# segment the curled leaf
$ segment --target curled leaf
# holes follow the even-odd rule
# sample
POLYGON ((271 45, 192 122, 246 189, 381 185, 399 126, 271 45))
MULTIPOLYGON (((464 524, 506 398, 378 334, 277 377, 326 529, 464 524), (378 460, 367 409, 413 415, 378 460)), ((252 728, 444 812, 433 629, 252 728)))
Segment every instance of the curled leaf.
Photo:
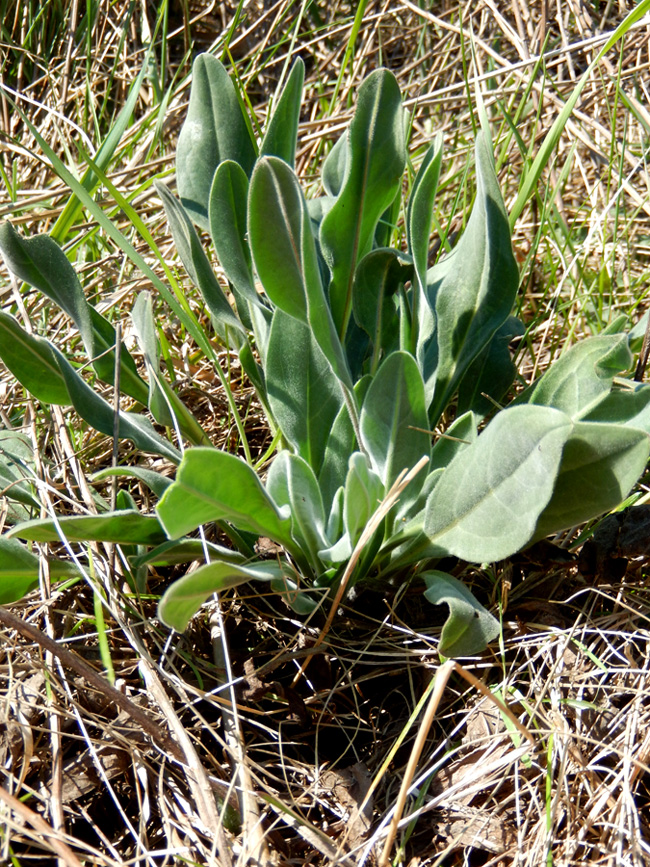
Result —
POLYGON ((439 571, 431 570, 422 574, 427 586, 424 595, 432 604, 448 604, 449 614, 441 633, 439 650, 442 655, 448 657, 472 656, 482 652, 492 640, 499 636, 500 626, 499 621, 479 603, 466 585, 451 575, 439 571))

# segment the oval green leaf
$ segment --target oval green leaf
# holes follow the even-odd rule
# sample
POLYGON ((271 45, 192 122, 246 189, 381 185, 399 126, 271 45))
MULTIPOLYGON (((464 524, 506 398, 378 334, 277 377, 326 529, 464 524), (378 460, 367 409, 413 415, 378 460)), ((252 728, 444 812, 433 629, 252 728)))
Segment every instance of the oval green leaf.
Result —
POLYGON ((273 113, 269 121, 260 150, 261 155, 279 157, 293 167, 295 160, 302 94, 304 79, 304 64, 301 58, 297 58, 293 65, 281 94, 274 107, 273 113))
MULTIPOLYGON (((3 535, 0 539, 0 604, 5 605, 18 601, 38 585, 41 566, 39 557, 15 539, 3 535)), ((80 573, 74 564, 59 560, 52 559, 49 563, 50 576, 55 579, 78 577, 80 573)))
POLYGON ((430 422, 435 425, 472 361, 479 355, 511 312, 518 288, 519 278, 517 265, 513 255, 507 215, 496 176, 490 144, 481 131, 477 138, 475 151, 477 186, 476 198, 465 230, 455 249, 430 270, 427 276, 429 305, 433 310, 436 324, 433 336, 425 335, 429 344, 418 346, 418 357, 421 362, 428 394, 433 384, 433 398, 429 411, 430 422))
MULTIPOLYGON (((346 141, 336 147, 332 155, 332 166, 339 164, 334 155, 345 158, 345 174, 337 200, 322 221, 320 231, 321 250, 331 271, 329 294, 335 326, 339 336, 344 337, 352 310, 352 295, 353 279, 358 261, 371 250, 378 222, 397 195, 406 160, 401 93, 395 76, 388 69, 378 69, 371 73, 359 88, 357 105, 346 141)), ((329 181, 330 190, 336 189, 338 183, 329 181)))
POLYGON ((203 229, 208 230, 208 206, 209 194, 215 172, 222 161, 230 159, 238 163, 248 176, 251 172, 256 158, 256 149, 235 87, 223 65, 212 55, 203 53, 194 62, 188 112, 179 136, 176 154, 177 182, 181 201, 195 223, 203 229))
POLYGON ((290 521, 281 514, 267 494, 254 470, 237 456, 211 448, 194 448, 186 451, 173 484, 168 488, 157 507, 157 514, 169 537, 175 540, 205 523, 224 520, 241 530, 268 537, 291 548, 290 521))
POLYGON ((497 619, 478 602, 466 585, 451 575, 438 571, 432 570, 423 573, 422 577, 427 585, 424 595, 427 600, 436 605, 446 603, 449 608, 449 615, 442 629, 440 638, 439 651, 442 655, 449 658, 473 656, 482 652, 500 633, 500 625, 497 619))
POLYGON ((47 542, 57 542, 65 538, 68 542, 101 541, 119 544, 141 544, 146 545, 162 543, 167 538, 161 525, 155 516, 147 516, 133 510, 124 510, 88 516, 63 516, 54 521, 50 519, 38 519, 22 523, 11 529, 7 535, 32 541, 47 542))
POLYGON ((281 581, 288 567, 283 567, 271 561, 246 566, 222 561, 215 561, 198 568, 173 583, 164 594, 159 604, 158 613, 163 623, 179 632, 183 632, 191 619, 203 603, 215 593, 237 586, 252 580, 272 581, 276 579, 281 581))
POLYGON ((552 498, 540 516, 533 539, 539 539, 589 520, 616 508, 626 497, 645 469, 650 451, 650 439, 645 431, 622 425, 579 422, 575 426, 565 446, 552 498))
POLYGON ((269 338, 266 366, 266 385, 269 404, 274 417, 286 439, 307 462, 317 475, 320 471, 328 438, 336 417, 343 403, 341 386, 308 326, 277 309, 274 315, 269 338))
POLYGON ((471 562, 487 562, 501 560, 523 548, 533 536, 539 516, 551 498, 562 457, 562 451, 572 429, 571 420, 562 412, 547 407, 523 406, 501 411, 474 443, 461 450, 451 462, 435 486, 426 506, 424 529, 433 544, 439 547, 441 554, 450 554, 471 562))
MULTIPOLYGON (((422 377, 415 360, 409 353, 399 351, 391 354, 382 363, 368 390, 363 403, 360 421, 360 428, 363 444, 371 457, 374 467, 388 490, 402 470, 411 470, 423 456, 430 454, 431 446, 422 377)), ((416 497, 424 480, 423 472, 410 485, 406 495, 411 499, 416 497)))

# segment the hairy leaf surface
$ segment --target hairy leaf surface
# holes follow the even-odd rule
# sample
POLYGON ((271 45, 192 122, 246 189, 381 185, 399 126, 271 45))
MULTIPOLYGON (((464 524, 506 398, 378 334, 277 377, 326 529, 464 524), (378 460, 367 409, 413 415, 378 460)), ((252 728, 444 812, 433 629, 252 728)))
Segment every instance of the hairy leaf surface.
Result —
POLYGON ((304 64, 301 58, 297 58, 292 67, 284 87, 275 105, 264 136, 260 150, 261 155, 279 157, 292 167, 294 167, 304 78, 304 64))
POLYGON ((11 529, 8 535, 32 541, 47 542, 58 542, 63 538, 71 542, 86 541, 101 541, 122 544, 157 544, 166 540, 166 535, 156 516, 147 516, 133 510, 124 510, 89 516, 62 516, 55 521, 50 519, 38 519, 23 523, 11 529))
POLYGON ((465 584, 449 574, 434 570, 428 570, 421 575, 427 586, 424 594, 428 601, 434 604, 447 604, 449 608, 449 615, 443 627, 440 638, 439 651, 444 657, 460 657, 471 656, 482 652, 488 644, 499 635, 500 627, 498 620, 479 603, 465 584))
POLYGON ((247 565, 235 564, 231 562, 214 561, 198 568, 173 583, 164 594, 159 604, 158 611, 160 617, 167 626, 181 633, 185 630, 190 620, 204 602, 215 593, 237 586, 252 580, 270 581, 274 579, 282 579, 285 569, 271 561, 247 565))
POLYGON ((579 422, 575 426, 565 446, 552 498, 540 516, 533 538, 538 539, 587 521, 615 508, 623 501, 645 469, 650 451, 650 439, 645 431, 620 425, 579 422))
POLYGON ((267 494, 254 470, 237 456, 216 449, 204 448, 195 448, 186 450, 178 470, 176 480, 166 491, 157 507, 157 514, 169 537, 175 540, 205 523, 223 520, 228 521, 241 530, 255 533, 292 546, 289 519, 283 516, 267 494))
MULTIPOLYGON (((21 280, 32 286, 56 303, 72 320, 79 331, 87 353, 98 376, 105 382, 112 384, 114 380, 115 362, 115 328, 88 303, 78 278, 71 264, 59 246, 47 234, 24 239, 13 228, 9 222, 2 222, 0 226, 0 250, 10 270, 21 280)), ((147 385, 138 375, 135 363, 126 348, 122 347, 120 353, 120 390, 146 405, 148 392, 147 385)))
POLYGON ((294 539, 307 554, 312 568, 318 569, 318 551, 329 544, 325 532, 325 513, 322 498, 317 480, 312 469, 304 459, 287 451, 282 451, 274 460, 269 471, 266 487, 267 491, 278 506, 288 506, 291 511, 291 528, 294 539))
POLYGON ((240 165, 230 159, 221 163, 215 174, 209 196, 209 216, 210 232, 218 259, 231 285, 240 319, 247 328, 253 328, 249 304, 260 306, 261 302, 255 287, 250 250, 247 239, 247 205, 249 185, 248 177, 240 165))
POLYGON ((443 552, 473 562, 489 562, 503 559, 524 547, 533 536, 539 516, 551 498, 562 457, 563 448, 572 428, 571 420, 562 412, 547 407, 523 406, 505 410, 498 414, 476 441, 459 452, 450 463, 435 486, 426 506, 424 529, 433 544, 443 552))
POLYGON ((72 401, 64 378, 61 373, 52 345, 45 338, 26 332, 14 317, 0 310, 0 357, 5 365, 21 384, 38 400, 46 404, 70 405, 72 401))
POLYGON ((471 363, 482 351, 511 312, 518 287, 519 274, 512 250, 507 216, 496 177, 491 149, 484 135, 479 132, 475 148, 477 188, 476 197, 468 223, 455 249, 430 270, 427 277, 429 302, 435 315, 436 332, 427 344, 418 346, 418 359, 422 367, 428 394, 434 392, 429 412, 431 423, 436 423, 471 363))
MULTIPOLYGON (((331 271, 330 300, 335 326, 340 336, 344 337, 352 310, 352 287, 357 262, 370 251, 379 219, 395 198, 405 165, 405 153, 401 96, 395 76, 386 69, 379 69, 369 75, 359 89, 355 114, 349 130, 347 146, 341 145, 336 156, 345 157, 345 170, 341 188, 336 201, 321 223, 320 234, 321 249, 331 271)), ((341 164, 336 161, 337 168, 328 184, 332 193, 338 185, 341 164)))
MULTIPOLYGON (((422 456, 430 453, 430 436, 427 431, 428 423, 422 378, 416 363, 410 354, 399 351, 391 354, 384 360, 370 386, 363 403, 360 424, 362 439, 375 468, 387 489, 391 486, 401 471, 412 469, 422 456)), ((423 473, 410 484, 406 496, 415 497, 424 479, 423 473)))
MULTIPOLYGON (((41 558, 20 543, 17 539, 6 536, 0 536, 0 604, 5 605, 18 601, 38 585, 42 567, 41 558)), ((52 558, 48 563, 51 578, 55 580, 80 576, 75 564, 52 558)))
POLYGON ((251 173, 256 157, 256 148, 235 87, 223 65, 212 55, 205 53, 198 56, 194 62, 188 112, 179 136, 176 155, 177 182, 181 201, 195 223, 203 229, 208 231, 208 199, 214 175, 219 164, 225 160, 232 160, 240 164, 247 175, 251 173))
POLYGON ((352 384, 346 358, 340 341, 336 332, 321 280, 320 268, 307 205, 294 172, 282 160, 268 156, 258 162, 251 181, 249 203, 249 232, 252 254, 257 272, 268 296, 279 309, 301 321, 307 323, 331 367, 344 385, 351 389, 352 384))
POLYGON ((230 306, 216 277, 196 231, 183 206, 167 189, 163 183, 157 183, 156 188, 163 203, 178 254, 188 274, 201 293, 215 321, 219 335, 225 336, 227 327, 245 340, 245 333, 241 323, 230 306))
POLYGON ((269 340, 267 358, 267 392, 271 411, 283 434, 299 455, 304 458, 317 475, 321 467, 330 430, 343 403, 341 386, 307 325, 279 310, 275 310, 269 340))
POLYGON ((610 392, 614 376, 631 367, 633 359, 626 334, 602 334, 581 341, 564 353, 532 387, 523 397, 530 403, 553 406, 564 411, 575 418, 586 413, 610 392))

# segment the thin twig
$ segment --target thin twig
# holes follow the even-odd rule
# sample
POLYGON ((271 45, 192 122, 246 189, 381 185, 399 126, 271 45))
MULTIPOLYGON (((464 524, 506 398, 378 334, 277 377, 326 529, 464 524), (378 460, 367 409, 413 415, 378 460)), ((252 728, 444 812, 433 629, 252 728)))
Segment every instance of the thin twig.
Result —
POLYGON ((488 699, 494 703, 502 713, 506 715, 519 732, 535 747, 536 743, 531 733, 517 718, 507 705, 491 692, 478 678, 454 660, 448 660, 438 670, 432 692, 410 756, 394 809, 392 820, 389 826, 382 854, 377 867, 387 867, 390 854, 405 807, 408 794, 425 744, 439 704, 451 674, 457 672, 488 699))
MULTIPOLYGON (((119 448, 120 404, 121 345, 121 323, 118 319, 115 329, 115 350, 113 396, 113 439, 112 446, 111 467, 115 470, 118 464, 119 448)), ((109 577, 114 578, 115 574, 116 552, 116 545, 112 544, 108 546, 109 560, 109 577)), ((111 510, 116 511, 119 478, 115 475, 112 480, 111 489, 111 510)))
POLYGON ((140 727, 162 749, 180 762, 184 762, 184 756, 177 743, 161 731, 159 724, 153 721, 148 714, 126 696, 110 684, 108 680, 100 674, 78 656, 52 639, 41 631, 0 605, 0 624, 21 634, 58 658, 65 667, 75 672, 129 715, 140 727))
POLYGON ((73 851, 56 833, 50 825, 37 813, 32 810, 0 786, 0 799, 14 812, 34 828, 41 838, 42 842, 50 847, 59 857, 60 861, 68 867, 82 867, 81 863, 73 851))
POLYGON ((270 864, 270 855, 261 821, 259 806, 248 763, 244 738, 238 712, 238 708, 233 687, 233 678, 224 620, 219 596, 217 593, 217 608, 211 620, 211 634, 215 666, 218 671, 224 671, 229 687, 231 702, 228 707, 221 706, 224 735, 231 757, 231 766, 238 782, 239 805, 242 822, 242 838, 244 846, 237 863, 243 865, 250 863, 260 866, 270 864))
MULTIPOLYGON (((349 560, 340 582, 325 624, 313 646, 314 650, 322 644, 333 622, 340 604, 361 554, 366 545, 370 542, 374 533, 385 516, 398 500, 402 492, 410 482, 430 460, 428 456, 423 456, 410 471, 403 470, 399 475, 373 515, 366 525, 349 560)), ((294 685, 305 671, 313 656, 308 656, 294 680, 294 685)))

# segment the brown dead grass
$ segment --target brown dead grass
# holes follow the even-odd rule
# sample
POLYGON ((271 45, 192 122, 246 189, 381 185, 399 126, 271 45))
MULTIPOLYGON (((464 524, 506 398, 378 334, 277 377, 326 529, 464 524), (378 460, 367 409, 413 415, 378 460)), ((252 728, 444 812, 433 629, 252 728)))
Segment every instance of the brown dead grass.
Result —
MULTIPOLYGON (((439 666, 436 641, 444 615, 424 603, 417 588, 398 587, 390 596, 369 590, 347 603, 319 647, 321 620, 300 621, 276 596, 239 592, 208 606, 184 636, 170 635, 156 620, 155 598, 175 575, 150 573, 147 594, 137 599, 124 588, 119 559, 97 545, 92 554, 94 573, 103 593, 115 685, 132 705, 119 706, 46 644, 4 624, 0 671, 2 697, 2 861, 20 864, 206 864, 369 865, 377 863, 421 718, 408 722, 439 666), (173 748, 143 732, 143 715, 174 741, 173 748)), ((464 573, 479 598, 503 612, 503 641, 466 667, 501 696, 533 735, 535 747, 520 742, 493 704, 455 675, 450 679, 426 742, 391 857, 397 865, 642 865, 650 863, 648 830, 650 726, 647 575, 641 560, 616 582, 586 580, 575 565, 541 557, 464 573)), ((446 143, 440 214, 459 214, 442 232, 459 230, 471 198, 461 186, 473 136, 466 81, 473 73, 469 40, 472 33, 479 80, 493 123, 506 203, 513 203, 524 160, 532 157, 589 59, 629 8, 626 4, 494 2, 370 3, 332 113, 323 112, 341 70, 354 9, 347 3, 319 4, 322 30, 306 15, 296 47, 309 68, 298 168, 306 181, 313 176, 327 142, 347 121, 355 89, 369 71, 382 63, 397 73, 409 106, 417 106, 413 154, 440 128, 446 143), (502 119, 522 109, 515 129, 528 153, 523 156, 502 119), (545 39, 549 50, 544 73, 533 62, 545 39)), ((646 168, 649 47, 647 24, 629 35, 620 56, 613 52, 590 79, 540 187, 540 199, 526 210, 515 229, 514 246, 522 268, 520 313, 531 326, 521 366, 525 377, 550 360, 563 342, 600 329, 619 309, 635 317, 647 290, 650 201, 646 168)), ((123 43, 120 28, 128 3, 104 1, 89 53, 65 34, 25 58, 10 86, 21 93, 22 107, 57 153, 76 162, 78 138, 99 144, 91 125, 78 129, 90 82, 96 107, 107 93, 112 106, 122 103, 142 59, 143 10, 138 5, 123 43)), ((160 206, 142 182, 173 164, 174 141, 188 101, 183 52, 191 39, 200 50, 219 40, 233 18, 231 4, 177 4, 169 43, 170 73, 180 71, 158 139, 151 119, 157 99, 151 82, 143 85, 131 141, 110 177, 123 193, 138 193, 135 203, 171 263, 173 256, 160 206)), ((8 376, 1 376, 2 422, 31 436, 46 509, 94 505, 86 477, 110 460, 110 445, 79 431, 61 409, 47 417, 8 376)), ((70 195, 48 165, 20 118, 0 95, 2 166, 21 181, 14 200, 0 202, 0 214, 28 233, 49 230, 70 195)), ((64 591, 51 584, 45 568, 41 588, 11 610, 101 673, 91 581, 64 591)), ((272 54, 273 36, 286 31, 299 9, 281 0, 249 5, 230 48, 262 119, 287 46, 272 54)), ((93 243, 90 225, 79 223, 72 234, 86 245, 88 262, 79 270, 89 292, 127 312, 134 292, 146 286, 105 239, 93 243)), ((179 367, 187 372, 187 398, 220 444, 229 437, 222 394, 188 346, 174 345, 177 323, 165 323, 179 367)), ((0 301, 37 327, 49 315, 41 300, 4 281, 0 301)), ((12 4, 4 51, 20 51, 26 28, 19 3, 12 4)), ((267 442, 257 414, 249 417, 261 453, 267 442)), ((47 328, 73 340, 62 318, 53 317, 47 328)), ((132 492, 147 507, 145 491, 132 492)))

